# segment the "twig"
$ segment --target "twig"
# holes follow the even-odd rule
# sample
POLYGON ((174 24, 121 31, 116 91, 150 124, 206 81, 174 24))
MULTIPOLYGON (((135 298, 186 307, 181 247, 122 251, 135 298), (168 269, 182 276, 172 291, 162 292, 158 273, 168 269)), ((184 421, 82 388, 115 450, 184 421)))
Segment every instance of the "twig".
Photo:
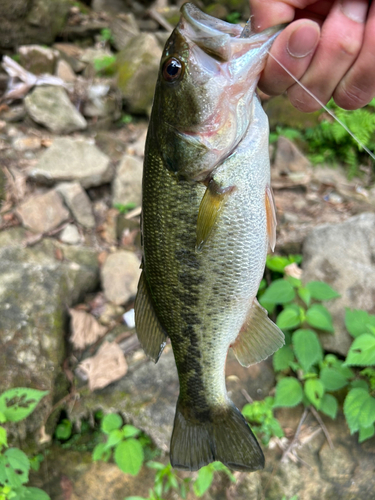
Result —
POLYGON ((140 215, 142 210, 140 206, 128 212, 125 216, 126 219, 131 219, 135 217, 140 215))
POLYGON ((284 452, 281 459, 281 463, 286 461, 288 456, 291 452, 293 448, 296 444, 298 440, 298 437, 302 427, 302 425, 308 413, 308 409, 306 408, 305 408, 299 423, 295 434, 290 444, 286 450, 284 452))
POLYGON ((254 401, 248 393, 243 387, 241 390, 241 392, 245 398, 248 403, 252 404, 254 401))
POLYGON ((58 233, 64 229, 67 225, 72 223, 74 219, 68 219, 70 220, 66 221, 59 226, 58 227, 46 232, 42 233, 36 235, 26 239, 23 243, 24 248, 25 247, 32 246, 39 242, 40 241, 45 237, 52 236, 58 233))
POLYGON ((161 25, 161 26, 169 32, 173 30, 174 29, 172 25, 159 13, 154 9, 152 8, 147 11, 148 15, 161 25))
POLYGON ((329 433, 324 423, 319 414, 313 406, 310 406, 309 408, 311 412, 314 416, 315 418, 318 422, 322 429, 324 433, 328 443, 330 447, 330 449, 334 449, 334 446, 329 434, 329 433))

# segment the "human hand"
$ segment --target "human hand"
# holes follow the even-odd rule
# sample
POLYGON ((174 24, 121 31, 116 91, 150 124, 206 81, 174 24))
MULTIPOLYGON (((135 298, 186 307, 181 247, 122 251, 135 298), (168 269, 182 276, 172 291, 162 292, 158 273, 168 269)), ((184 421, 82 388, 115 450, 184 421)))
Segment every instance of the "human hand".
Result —
MULTIPOLYGON (((276 58, 322 102, 327 103, 332 96, 337 104, 344 109, 357 109, 367 104, 375 95, 375 3, 363 0, 250 0, 253 27, 257 32, 278 24, 294 21, 282 31, 275 41, 270 52, 276 58)), ((301 88, 279 65, 273 58, 269 57, 259 82, 259 89, 270 95, 278 95, 286 91, 292 104, 301 111, 310 112, 319 109, 320 105, 301 88)))

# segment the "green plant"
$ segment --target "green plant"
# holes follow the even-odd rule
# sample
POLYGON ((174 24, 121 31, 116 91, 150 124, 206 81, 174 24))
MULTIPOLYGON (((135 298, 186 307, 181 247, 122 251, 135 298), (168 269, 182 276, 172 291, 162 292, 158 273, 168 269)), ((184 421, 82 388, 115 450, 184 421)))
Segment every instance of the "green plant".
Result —
MULTIPOLYGON (((0 425, 0 500, 49 500, 50 498, 44 491, 38 488, 26 486, 25 485, 29 480, 29 473, 30 467, 37 471, 43 458, 41 454, 30 460, 23 451, 15 447, 8 448, 7 433, 6 428, 0 425)), ((25 388, 15 388, 6 391, 0 395, 0 424, 4 424, 7 422, 18 422, 24 419, 33 412, 36 406, 39 402, 48 392, 25 388)))
POLYGON ((226 21, 233 24, 236 24, 241 22, 241 18, 242 16, 240 12, 236 11, 229 13, 226 17, 226 21))
POLYGON ((121 214, 125 214, 137 207, 136 203, 132 202, 130 202, 126 204, 120 204, 118 203, 113 205, 121 214))
POLYGON ((273 412, 274 398, 270 397, 266 397, 263 401, 255 401, 251 404, 247 404, 243 407, 242 412, 245 417, 249 422, 253 431, 257 437, 260 437, 264 445, 267 445, 272 437, 275 436, 280 438, 284 436, 284 433, 278 421, 274 416, 273 412))
POLYGON ((100 33, 100 41, 104 42, 108 42, 111 44, 113 44, 114 40, 112 32, 110 28, 103 28, 100 33))
POLYGON ((94 59, 93 64, 94 69, 97 74, 107 76, 111 76, 115 73, 116 69, 116 56, 112 55, 104 55, 102 56, 94 59))

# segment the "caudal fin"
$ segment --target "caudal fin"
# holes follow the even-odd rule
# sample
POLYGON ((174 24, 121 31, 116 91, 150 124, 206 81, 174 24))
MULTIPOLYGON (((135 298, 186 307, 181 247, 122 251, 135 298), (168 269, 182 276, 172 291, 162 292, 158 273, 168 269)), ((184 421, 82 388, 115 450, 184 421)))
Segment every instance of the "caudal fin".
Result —
POLYGON ((190 412, 178 401, 171 442, 170 460, 173 467, 178 469, 194 471, 214 461, 220 461, 228 467, 234 470, 250 472, 264 468, 264 455, 256 439, 241 413, 233 404, 229 404, 223 410, 210 412, 210 417, 202 422, 195 418, 190 420, 187 416, 190 412))

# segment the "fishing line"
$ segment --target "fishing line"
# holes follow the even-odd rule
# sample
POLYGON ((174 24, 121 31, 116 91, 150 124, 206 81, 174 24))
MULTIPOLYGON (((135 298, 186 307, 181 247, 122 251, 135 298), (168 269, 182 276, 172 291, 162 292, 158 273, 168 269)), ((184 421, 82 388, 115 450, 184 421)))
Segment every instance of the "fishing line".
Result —
POLYGON ((269 56, 277 62, 293 79, 306 93, 310 96, 322 107, 323 107, 326 112, 339 123, 347 132, 358 144, 364 150, 369 154, 371 158, 375 161, 375 156, 355 135, 329 108, 325 105, 305 86, 301 82, 274 56, 267 50, 269 56))

